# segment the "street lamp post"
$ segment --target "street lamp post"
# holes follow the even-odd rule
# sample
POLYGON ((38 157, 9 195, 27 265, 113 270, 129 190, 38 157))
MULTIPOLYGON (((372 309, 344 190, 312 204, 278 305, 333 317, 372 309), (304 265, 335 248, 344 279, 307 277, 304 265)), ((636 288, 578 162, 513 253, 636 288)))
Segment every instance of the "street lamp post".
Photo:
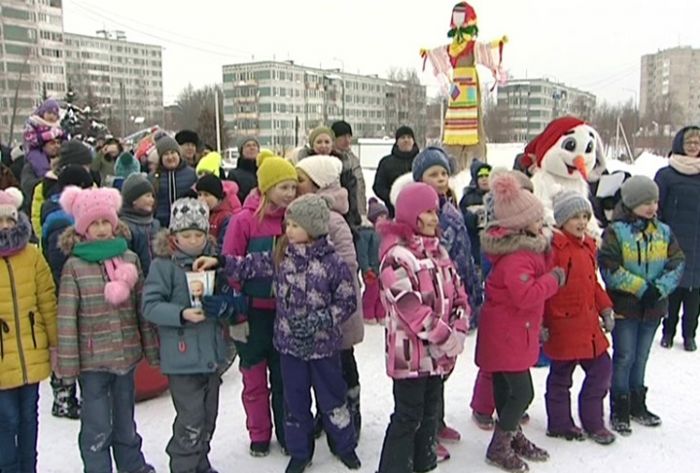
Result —
POLYGON ((345 106, 346 101, 345 92, 345 86, 344 69, 345 69, 344 65, 344 61, 340 58, 334 57, 333 60, 340 62, 341 66, 341 71, 343 74, 341 77, 342 83, 341 81, 342 91, 342 119, 344 122, 345 118, 345 112, 346 104, 345 106))

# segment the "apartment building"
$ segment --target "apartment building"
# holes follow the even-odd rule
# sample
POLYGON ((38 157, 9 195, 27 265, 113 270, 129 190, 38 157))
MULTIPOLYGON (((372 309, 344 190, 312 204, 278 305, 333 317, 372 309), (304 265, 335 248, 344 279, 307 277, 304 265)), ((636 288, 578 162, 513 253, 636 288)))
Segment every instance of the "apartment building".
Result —
POLYGON ((105 119, 111 118, 111 123, 123 123, 126 127, 122 135, 141 127, 143 123, 162 123, 163 113, 162 46, 127 41, 125 35, 121 32, 102 31, 102 36, 88 36, 70 33, 65 33, 65 50, 66 80, 68 85, 83 94, 83 100, 89 92, 99 106, 105 119))
POLYGON ((356 137, 374 137, 393 136, 395 128, 403 124, 415 126, 418 141, 424 139, 426 92, 425 86, 401 81, 390 81, 379 77, 347 73, 337 69, 325 69, 308 67, 296 64, 292 61, 260 61, 223 66, 224 119, 228 132, 233 138, 246 135, 255 135, 263 146, 284 150, 304 143, 309 132, 316 126, 343 119, 352 125, 356 137))
POLYGON ((676 129, 686 124, 696 124, 700 122, 700 49, 687 46, 683 46, 663 50, 642 56, 641 61, 640 86, 640 116, 667 128, 676 129))
POLYGON ((21 140, 21 133, 25 120, 43 96, 63 96, 66 90, 62 6, 61 0, 35 0, 31 2, 18 0, 0 0, 0 141, 4 143, 21 140))
POLYGON ((542 131, 551 120, 562 115, 573 115, 585 120, 591 120, 596 104, 596 96, 588 92, 546 79, 513 79, 498 88, 496 109, 502 118, 503 132, 501 136, 504 141, 520 142, 529 141, 542 131))

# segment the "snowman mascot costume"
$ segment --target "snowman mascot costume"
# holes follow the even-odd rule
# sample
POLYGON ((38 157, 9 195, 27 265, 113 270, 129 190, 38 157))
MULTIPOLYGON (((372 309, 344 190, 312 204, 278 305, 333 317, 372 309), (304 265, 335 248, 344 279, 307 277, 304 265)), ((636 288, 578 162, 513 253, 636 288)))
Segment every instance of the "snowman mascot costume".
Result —
MULTIPOLYGON (((572 190, 590 198, 590 184, 597 182, 605 168, 605 161, 601 139, 595 129, 578 118, 568 116, 558 118, 549 123, 545 129, 526 146, 524 160, 526 165, 534 169, 532 180, 535 195, 541 200, 545 208, 545 222, 553 225, 553 197, 558 193, 565 190, 572 190)), ((596 218, 591 218, 588 228, 590 235, 599 240, 601 231, 596 218)))

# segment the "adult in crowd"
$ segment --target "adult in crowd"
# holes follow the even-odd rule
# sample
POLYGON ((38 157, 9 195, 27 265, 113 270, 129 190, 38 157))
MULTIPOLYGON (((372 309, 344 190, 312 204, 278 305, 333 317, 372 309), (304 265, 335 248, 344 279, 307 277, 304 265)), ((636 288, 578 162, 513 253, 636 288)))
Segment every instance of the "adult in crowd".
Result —
POLYGON ((115 165, 117 158, 123 153, 123 147, 121 143, 117 138, 109 137, 105 141, 99 152, 97 152, 91 166, 91 172, 99 174, 101 182, 106 182, 108 176, 115 176, 115 165))
POLYGON ((256 158, 260 150, 260 145, 258 141, 255 137, 249 136, 241 139, 238 144, 239 158, 238 156, 236 167, 228 172, 227 179, 234 181, 238 184, 238 199, 242 204, 250 192, 257 187, 257 178, 256 174, 257 170, 256 158))
POLYGON ((393 147, 391 154, 384 157, 380 160, 375 176, 373 187, 374 192, 385 204, 389 211, 390 217, 394 218, 394 207, 390 199, 390 194, 391 188, 394 182, 398 177, 411 172, 414 159, 419 152, 419 148, 415 142, 415 138, 413 130, 407 126, 401 126, 396 130, 395 137, 396 142, 393 147))
POLYGON ((198 157, 197 153, 200 143, 200 139, 198 135, 195 131, 185 129, 176 133, 175 140, 180 147, 180 155, 187 165, 193 168, 197 165, 198 157))
MULTIPOLYGON (((340 154, 333 149, 336 137, 332 129, 325 126, 319 126, 310 133, 307 145, 297 153, 297 162, 298 162, 310 156, 318 155, 329 156, 329 159, 337 159, 343 164, 343 160, 340 154)), ((347 223, 353 231, 361 225, 361 217, 358 207, 358 182, 354 173, 351 168, 343 166, 340 175, 340 184, 342 188, 347 189, 349 209, 344 216, 347 223)))
POLYGON ((335 135, 334 150, 341 160, 344 172, 351 171, 357 182, 356 199, 357 197, 357 207, 359 214, 363 216, 367 214, 367 207, 366 186, 360 160, 353 152, 351 147, 352 143, 353 134, 351 125, 343 120, 332 123, 331 128, 335 135))
MULTIPOLYGON (((20 182, 21 184, 21 189, 24 195, 23 209, 28 215, 30 212, 35 186, 41 181, 44 176, 42 175, 37 175, 31 163, 27 161, 22 169, 20 182)), ((61 146, 61 138, 54 138, 43 143, 42 150, 48 159, 50 164, 50 161, 59 155, 61 146)))
POLYGON ((477 266, 481 267, 481 253, 480 236, 486 225, 486 209, 484 203, 484 196, 489 192, 490 188, 489 183, 492 166, 475 158, 472 162, 470 169, 472 179, 470 184, 464 189, 463 196, 459 202, 459 206, 465 221, 470 240, 472 257, 477 266))
POLYGON ((169 224, 172 203, 187 194, 196 181, 195 170, 182 158, 180 146, 176 140, 168 136, 163 136, 156 142, 159 158, 158 170, 148 176, 151 181, 156 192, 156 216, 162 227, 167 228, 169 224))
POLYGON ((672 348, 681 306, 683 310, 682 323, 682 333, 685 351, 695 351, 697 347, 695 339, 700 308, 700 127, 689 126, 680 130, 676 135, 673 142, 669 165, 656 173, 655 180, 659 188, 659 204, 658 209, 659 219, 670 226, 686 258, 686 266, 679 286, 669 297, 668 317, 663 320, 663 332, 661 345, 666 348, 672 348))
POLYGON ((10 159, 7 165, 19 183, 21 180, 21 175, 25 162, 25 155, 23 149, 20 145, 16 145, 9 153, 10 159))

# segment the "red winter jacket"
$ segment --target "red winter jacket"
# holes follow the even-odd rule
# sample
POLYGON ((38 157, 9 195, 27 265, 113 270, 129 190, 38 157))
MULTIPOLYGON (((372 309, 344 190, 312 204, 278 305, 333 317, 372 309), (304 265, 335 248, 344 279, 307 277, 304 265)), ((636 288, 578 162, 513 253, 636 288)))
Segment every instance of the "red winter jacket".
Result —
POLYGON ((482 247, 493 265, 486 282, 485 300, 481 313, 477 335, 476 363, 482 370, 492 372, 514 372, 525 371, 534 365, 539 356, 539 338, 546 299, 555 294, 558 288, 558 281, 549 271, 547 256, 549 243, 544 235, 535 236, 494 227, 481 234, 482 247))
POLYGON ((549 340, 544 345, 544 351, 551 358, 557 360, 571 360, 596 358, 608 349, 609 343, 601 328, 599 316, 604 309, 612 309, 612 302, 598 281, 597 274, 596 242, 589 236, 582 240, 567 233, 556 232, 552 241, 553 253, 553 264, 566 270, 566 284, 546 303, 544 325, 549 331, 549 340))

